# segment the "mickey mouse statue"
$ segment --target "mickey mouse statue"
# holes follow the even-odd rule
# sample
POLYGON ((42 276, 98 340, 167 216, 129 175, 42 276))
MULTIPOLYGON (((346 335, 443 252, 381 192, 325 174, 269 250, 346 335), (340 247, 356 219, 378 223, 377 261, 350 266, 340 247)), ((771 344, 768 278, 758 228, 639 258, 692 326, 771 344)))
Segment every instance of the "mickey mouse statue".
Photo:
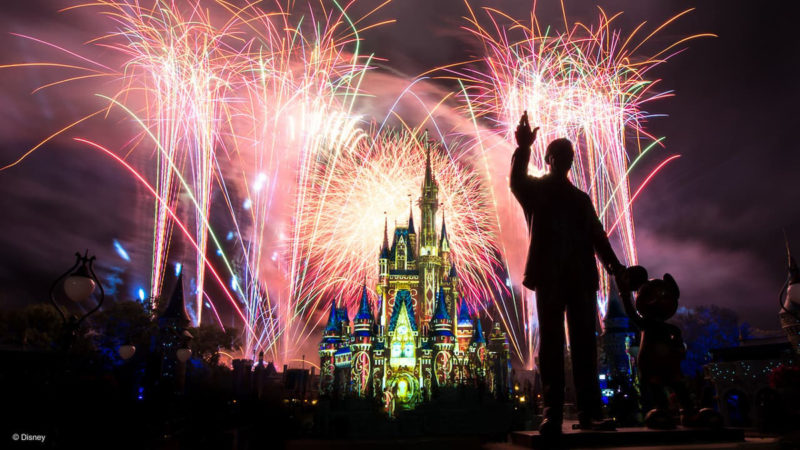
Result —
POLYGON ((626 313, 641 331, 641 340, 637 360, 643 392, 649 393, 656 407, 648 412, 645 419, 645 424, 648 428, 659 429, 670 429, 676 426, 675 420, 668 411, 668 400, 666 389, 671 389, 676 395, 681 408, 680 415, 681 425, 689 427, 717 427, 722 425, 722 418, 717 412, 709 408, 697 411, 691 399, 680 368, 681 361, 685 358, 686 349, 679 327, 665 322, 677 312, 680 293, 677 283, 670 274, 665 274, 663 279, 648 279, 647 270, 641 266, 628 267, 617 279, 626 313), (631 292, 636 292, 635 305, 631 297, 631 292))

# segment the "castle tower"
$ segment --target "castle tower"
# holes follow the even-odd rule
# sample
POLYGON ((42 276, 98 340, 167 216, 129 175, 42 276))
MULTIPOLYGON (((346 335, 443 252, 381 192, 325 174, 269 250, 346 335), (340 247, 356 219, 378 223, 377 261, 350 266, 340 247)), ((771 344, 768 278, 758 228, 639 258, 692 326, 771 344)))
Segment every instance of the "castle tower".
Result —
POLYGON ((470 374, 477 382, 481 382, 484 380, 486 373, 486 346, 487 342, 483 332, 480 317, 475 316, 474 331, 469 346, 468 355, 470 374))
POLYGON ((158 332, 157 339, 161 361, 160 373, 158 382, 162 393, 170 392, 170 390, 181 391, 184 384, 186 367, 186 363, 178 361, 178 350, 187 347, 191 336, 184 333, 191 322, 186 310, 182 280, 182 275, 178 274, 175 287, 167 305, 158 315, 158 332))
POLYGON ((462 297, 460 302, 454 302, 458 307, 454 322, 456 341, 453 352, 454 356, 454 376, 456 383, 462 384, 467 382, 470 377, 468 351, 469 343, 474 330, 465 299, 462 297))
POLYGON ((341 342, 340 326, 338 325, 337 310, 335 300, 332 300, 329 318, 323 333, 323 338, 319 348, 320 364, 320 381, 319 392, 321 396, 331 395, 334 391, 335 373, 335 354, 338 349, 341 342))
POLYGON ((390 252, 388 240, 388 219, 389 218, 385 217, 385 221, 384 236, 379 256, 379 284, 384 285, 386 284, 388 276, 388 265, 390 256, 390 252))
POLYGON ((188 347, 188 343, 192 336, 185 333, 190 323, 190 318, 186 311, 182 279, 182 275, 178 274, 174 289, 167 305, 158 315, 158 332, 157 339, 161 361, 159 379, 160 391, 165 393, 171 390, 182 391, 185 379, 186 363, 178 361, 178 353, 179 349, 188 347))
POLYGON ((385 216, 385 224, 383 241, 379 256, 379 273, 377 291, 380 301, 378 313, 379 315, 378 321, 381 328, 385 328, 387 319, 386 302, 389 292, 389 267, 390 251, 388 239, 388 218, 385 216))
POLYGON ((454 290, 457 288, 458 276, 458 274, 454 263, 450 263, 450 270, 448 274, 448 280, 454 290))
POLYGON ((444 290, 440 287, 435 309, 432 320, 432 326, 434 339, 433 343, 434 363, 434 373, 436 382, 438 386, 443 386, 449 384, 453 374, 453 352, 455 341, 452 331, 452 318, 447 310, 444 290))
POLYGON ((457 350, 464 353, 467 353, 470 341, 474 333, 474 329, 472 321, 469 315, 467 304, 464 298, 462 296, 459 307, 456 323, 456 328, 457 350))
POLYGON ((617 288, 611 287, 604 322, 604 330, 601 340, 602 344, 603 360, 602 368, 606 375, 608 381, 621 388, 631 389, 634 379, 634 365, 635 361, 629 354, 629 348, 636 338, 636 332, 631 326, 630 321, 625 312, 617 288))
POLYGON ((488 350, 488 362, 487 366, 491 380, 487 380, 487 384, 491 392, 498 398, 506 398, 510 392, 511 382, 510 378, 511 372, 509 346, 506 333, 502 329, 499 322, 495 322, 489 337, 488 350))
POLYGON ((438 186, 433 176, 430 155, 430 148, 428 147, 427 152, 425 172, 420 201, 422 222, 419 249, 419 263, 421 300, 420 323, 428 323, 433 315, 436 293, 438 292, 441 266, 441 260, 438 254, 439 248, 437 240, 435 225, 436 214, 438 209, 438 186))
POLYGON ((408 227, 409 239, 410 243, 410 247, 412 251, 416 251, 418 243, 417 241, 417 237, 414 224, 413 215, 413 203, 409 197, 410 207, 409 212, 408 227))
POLYGON ((637 344, 637 333, 625 311, 616 286, 612 285, 609 294, 606 313, 603 322, 603 333, 600 338, 601 347, 600 349, 599 382, 604 402, 610 402, 611 414, 628 414, 618 410, 620 403, 635 403, 640 397, 638 375, 635 366, 635 358, 631 353, 631 347, 637 344), (620 402, 611 400, 616 397, 620 402))
POLYGON ((334 354, 334 363, 335 367, 334 374, 334 385, 333 394, 338 397, 343 397, 350 391, 351 379, 351 361, 352 353, 347 341, 350 335, 350 323, 346 306, 339 308, 335 308, 336 312, 336 319, 340 341, 339 345, 334 354))
POLYGON ((448 297, 451 301, 448 309, 450 310, 453 318, 453 329, 454 335, 457 335, 458 320, 460 309, 460 305, 458 300, 460 296, 459 289, 459 283, 457 271, 454 263, 450 263, 449 273, 446 278, 446 291, 449 295, 448 297))
POLYGON ((442 224, 439 245, 439 249, 441 260, 442 269, 444 272, 446 274, 451 266, 450 257, 450 245, 449 240, 447 235, 446 224, 446 218, 444 212, 443 213, 442 224))
POLYGON ((392 268, 398 271, 404 271, 408 270, 409 252, 410 247, 407 232, 408 231, 397 228, 395 232, 392 248, 392 256, 393 258, 391 262, 392 268))
POLYGON ((352 355, 351 364, 351 375, 352 381, 351 386, 353 393, 360 397, 367 397, 371 386, 372 360, 374 318, 369 302, 366 284, 364 284, 359 309, 354 319, 353 333, 351 337, 350 347, 352 355))

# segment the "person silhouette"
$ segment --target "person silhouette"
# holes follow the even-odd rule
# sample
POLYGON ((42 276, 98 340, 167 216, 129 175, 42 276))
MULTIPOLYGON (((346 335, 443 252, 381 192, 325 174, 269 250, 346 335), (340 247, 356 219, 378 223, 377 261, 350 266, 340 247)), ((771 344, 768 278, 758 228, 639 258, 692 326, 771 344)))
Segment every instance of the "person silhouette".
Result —
POLYGON ((595 258, 596 253, 605 269, 616 278, 625 271, 613 250, 589 196, 571 183, 568 177, 574 158, 573 143, 564 138, 554 140, 547 147, 545 157, 550 172, 541 177, 530 176, 527 172, 531 152, 539 127, 531 130, 526 111, 521 118, 515 134, 518 146, 511 159, 510 189, 522 207, 528 227, 530 242, 522 285, 536 292, 539 327, 539 369, 543 387, 544 419, 540 427, 541 435, 556 435, 561 433, 564 398, 564 348, 565 340, 564 317, 565 311, 568 331, 580 429, 613 429, 613 422, 602 422, 601 400, 598 378, 596 336, 597 305, 596 301, 599 279, 595 258))

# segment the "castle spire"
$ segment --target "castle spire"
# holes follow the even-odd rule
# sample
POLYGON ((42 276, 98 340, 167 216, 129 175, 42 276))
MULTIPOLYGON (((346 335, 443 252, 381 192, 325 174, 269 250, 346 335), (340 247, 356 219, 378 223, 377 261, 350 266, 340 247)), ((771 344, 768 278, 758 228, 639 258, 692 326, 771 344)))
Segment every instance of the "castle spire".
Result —
POLYGON ((426 165, 425 172, 424 185, 433 184, 434 182, 432 172, 430 154, 430 146, 426 144, 426 165))
POLYGON ((440 286, 437 298, 435 310, 433 317, 434 320, 450 320, 450 316, 447 310, 446 306, 444 289, 440 286))
POLYGON ((385 216, 385 221, 384 234, 383 243, 381 249, 380 258, 389 258, 389 253, 388 230, 388 217, 386 216, 386 212, 384 212, 385 216))
POLYGON ((413 203, 410 195, 409 197, 409 213, 408 230, 409 234, 415 234, 415 230, 413 218, 413 203))
POLYGON ((369 304, 367 287, 365 282, 362 289, 362 295, 359 309, 355 317, 355 320, 373 320, 372 312, 371 308, 369 304))
POLYGON ((472 339, 472 343, 481 344, 479 343, 486 344, 486 340, 482 328, 480 318, 479 316, 476 316, 475 321, 475 330, 472 339))
POLYGON ((467 326, 471 325, 471 320, 466 301, 462 296, 461 300, 457 320, 459 326, 467 326))
POLYGON ((324 331, 325 334, 331 333, 335 333, 338 331, 337 322, 337 311, 335 297, 331 302, 331 306, 329 318, 324 331))
POLYGON ((182 278, 182 274, 179 274, 176 281, 176 285, 173 291, 168 304, 159 316, 160 319, 171 320, 175 320, 180 323, 187 324, 191 321, 186 311, 182 278))
POLYGON ((447 236, 445 213, 443 209, 443 216, 441 234, 440 243, 440 247, 442 252, 449 252, 450 249, 449 244, 449 240, 447 236))
POLYGON ((389 244, 388 243, 388 217, 385 211, 385 220, 384 235, 383 244, 384 248, 388 248, 389 244))

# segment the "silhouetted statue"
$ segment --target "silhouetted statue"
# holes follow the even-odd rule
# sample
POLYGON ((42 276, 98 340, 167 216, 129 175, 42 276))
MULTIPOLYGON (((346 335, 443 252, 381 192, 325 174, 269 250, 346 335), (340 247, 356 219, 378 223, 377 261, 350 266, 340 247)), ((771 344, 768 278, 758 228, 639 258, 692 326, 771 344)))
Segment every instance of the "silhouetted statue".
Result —
POLYGON ((523 208, 530 235, 530 244, 524 273, 523 286, 536 291, 540 338, 539 367, 543 387, 544 419, 540 430, 543 435, 553 435, 561 432, 564 397, 564 347, 565 341, 564 316, 566 312, 580 428, 613 428, 613 422, 597 422, 602 418, 600 390, 598 380, 596 334, 597 306, 596 302, 599 280, 595 257, 596 252, 607 271, 612 274, 624 273, 624 269, 615 254, 588 195, 573 185, 567 177, 575 156, 572 144, 568 139, 556 139, 547 146, 545 160, 550 169, 548 174, 538 178, 528 175, 527 170, 532 146, 539 128, 531 130, 526 112, 522 117, 515 134, 518 147, 513 154, 510 177, 511 190, 523 208))
POLYGON ((679 288, 673 277, 667 273, 660 279, 648 280, 647 270, 641 266, 633 266, 627 269, 621 282, 621 294, 626 313, 641 332, 640 347, 637 357, 637 365, 639 372, 642 390, 647 398, 653 403, 654 408, 647 413, 645 423, 646 427, 657 429, 668 429, 675 428, 676 424, 672 415, 669 411, 669 402, 666 392, 667 388, 674 392, 681 407, 680 416, 681 425, 689 427, 717 427, 722 425, 722 417, 712 409, 707 408, 697 411, 681 371, 680 365, 685 356, 685 345, 679 328, 666 322, 678 310, 679 288), (636 292, 635 303, 631 298, 631 291, 636 292))

